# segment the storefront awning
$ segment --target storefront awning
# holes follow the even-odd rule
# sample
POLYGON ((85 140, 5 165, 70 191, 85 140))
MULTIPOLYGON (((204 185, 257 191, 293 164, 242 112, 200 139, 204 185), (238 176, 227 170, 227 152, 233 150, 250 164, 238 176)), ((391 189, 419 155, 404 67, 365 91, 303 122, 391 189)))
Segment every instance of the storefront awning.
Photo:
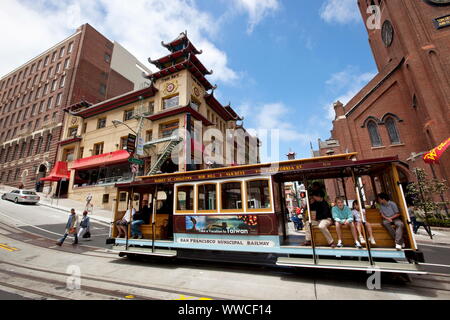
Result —
POLYGON ((85 158, 74 161, 73 166, 72 164, 71 170, 77 169, 77 170, 81 169, 85 169, 99 167, 125 162, 129 159, 130 155, 126 150, 119 150, 119 151, 108 153, 90 157, 85 158))
POLYGON ((68 169, 68 165, 67 162, 57 162, 55 166, 53 168, 48 176, 44 178, 41 178, 40 181, 46 181, 55 182, 59 181, 63 179, 69 180, 70 178, 70 173, 68 169))

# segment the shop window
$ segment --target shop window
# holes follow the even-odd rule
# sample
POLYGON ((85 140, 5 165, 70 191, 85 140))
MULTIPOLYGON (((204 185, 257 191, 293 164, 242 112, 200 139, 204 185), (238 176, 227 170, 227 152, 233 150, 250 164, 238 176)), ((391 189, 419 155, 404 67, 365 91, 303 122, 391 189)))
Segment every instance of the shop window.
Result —
POLYGON ((242 186, 240 182, 231 182, 227 183, 222 183, 221 187, 222 210, 233 210, 242 209, 242 186))
POLYGON ((194 209, 194 187, 192 186, 179 186, 181 187, 177 187, 177 211, 193 211, 194 209))
POLYGON ((247 197, 248 209, 270 209, 271 207, 270 195, 269 182, 268 180, 258 180, 254 181, 247 181, 247 197))
POLYGON ((208 211, 217 210, 217 193, 216 184, 204 184, 198 186, 198 210, 201 211, 208 211))

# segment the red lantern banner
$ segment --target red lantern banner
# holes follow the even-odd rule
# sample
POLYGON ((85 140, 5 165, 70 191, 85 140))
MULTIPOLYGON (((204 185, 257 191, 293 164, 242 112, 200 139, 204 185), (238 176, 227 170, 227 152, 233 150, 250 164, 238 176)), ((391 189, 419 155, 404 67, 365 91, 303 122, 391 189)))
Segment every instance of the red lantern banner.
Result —
POLYGON ((450 138, 447 139, 447 140, 429 152, 424 155, 423 158, 424 161, 429 164, 437 163, 441 157, 442 155, 450 145, 450 138))

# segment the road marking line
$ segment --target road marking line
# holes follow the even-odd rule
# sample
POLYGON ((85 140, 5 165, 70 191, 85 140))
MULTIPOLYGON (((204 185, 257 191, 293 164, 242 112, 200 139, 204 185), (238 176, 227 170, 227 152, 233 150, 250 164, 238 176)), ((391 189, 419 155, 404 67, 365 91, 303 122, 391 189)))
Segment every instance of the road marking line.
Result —
POLYGON ((443 248, 450 249, 450 245, 446 246, 438 245, 428 244, 424 244, 418 243, 419 246, 435 247, 439 248, 443 248))
POLYGON ((35 226, 29 224, 20 220, 7 215, 3 213, 0 213, 0 215, 8 218, 9 219, 14 220, 24 225, 25 226, 31 227, 48 233, 56 235, 61 236, 61 234, 46 230, 42 228, 35 226))
POLYGON ((3 249, 11 252, 18 251, 19 249, 12 247, 9 246, 4 244, 0 244, 0 249, 3 249))

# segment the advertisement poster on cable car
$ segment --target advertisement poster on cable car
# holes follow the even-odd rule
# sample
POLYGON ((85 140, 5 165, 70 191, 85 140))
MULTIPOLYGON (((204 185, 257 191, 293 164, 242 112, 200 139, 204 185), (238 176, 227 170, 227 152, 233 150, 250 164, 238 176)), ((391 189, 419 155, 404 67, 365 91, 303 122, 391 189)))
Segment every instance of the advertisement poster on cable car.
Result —
POLYGON ((259 233, 257 229, 258 223, 257 216, 186 216, 186 231, 189 233, 221 234, 236 234, 255 235, 259 233))

